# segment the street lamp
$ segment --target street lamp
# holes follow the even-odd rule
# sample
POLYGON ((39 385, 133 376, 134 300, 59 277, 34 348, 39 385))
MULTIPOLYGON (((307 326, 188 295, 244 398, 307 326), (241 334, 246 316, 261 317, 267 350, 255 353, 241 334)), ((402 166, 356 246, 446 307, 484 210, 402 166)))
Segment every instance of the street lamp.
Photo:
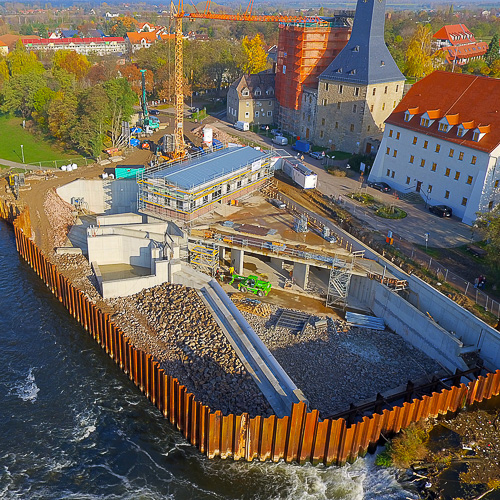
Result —
POLYGON ((21 147, 22 161, 23 165, 25 161, 24 158, 24 151, 22 143, 20 147, 21 147))

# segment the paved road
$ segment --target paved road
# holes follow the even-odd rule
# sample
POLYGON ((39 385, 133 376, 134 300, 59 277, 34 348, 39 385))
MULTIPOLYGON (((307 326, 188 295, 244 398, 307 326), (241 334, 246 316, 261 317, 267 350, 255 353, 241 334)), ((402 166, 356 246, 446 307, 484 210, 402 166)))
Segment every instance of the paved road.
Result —
MULTIPOLYGON (((429 233, 428 245, 432 247, 450 247, 459 246, 470 242, 473 235, 471 227, 461 222, 458 218, 442 219, 430 213, 423 204, 415 204, 396 198, 391 194, 382 193, 378 191, 361 184, 359 178, 336 177, 328 173, 323 167, 321 161, 306 157, 303 162, 318 175, 318 190, 325 194, 341 199, 346 209, 372 229, 386 234, 389 229, 394 233, 395 237, 409 242, 425 245, 425 233, 429 233), (384 219, 375 216, 373 212, 347 197, 347 195, 361 189, 389 204, 394 204, 406 211, 408 215, 405 219, 395 220, 384 219)), ((239 132, 225 122, 217 121, 216 126, 229 133, 260 144, 266 147, 273 146, 271 139, 251 132, 239 132)), ((278 149, 284 149, 292 155, 296 155, 290 146, 284 147, 278 149)), ((479 235, 474 235, 474 239, 479 239, 479 235)))
POLYGON ((32 165, 27 165, 22 163, 14 162, 0 158, 0 165, 2 165, 6 166, 10 168, 18 168, 28 170, 32 170, 37 167, 35 167, 32 165))

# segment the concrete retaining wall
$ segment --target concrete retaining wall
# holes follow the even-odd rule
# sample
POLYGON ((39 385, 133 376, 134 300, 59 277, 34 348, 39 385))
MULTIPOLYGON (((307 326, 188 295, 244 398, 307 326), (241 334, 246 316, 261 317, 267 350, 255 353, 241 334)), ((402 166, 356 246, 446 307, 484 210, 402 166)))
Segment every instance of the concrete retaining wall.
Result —
POLYGON ((447 330, 456 334, 466 346, 475 346, 480 350, 480 354, 487 367, 492 370, 500 365, 500 332, 496 330, 460 306, 443 294, 431 287, 418 277, 411 275, 408 279, 410 290, 409 301, 422 311, 426 311, 447 330))
POLYGON ((468 370, 467 366, 460 355, 463 344, 459 339, 434 322, 430 318, 389 288, 373 280, 353 275, 351 282, 351 287, 350 291, 357 299, 366 303, 376 316, 384 318, 386 325, 412 345, 420 350, 453 372, 458 368, 462 370, 468 370))
POLYGON ((78 179, 56 189, 59 196, 70 204, 72 198, 83 198, 91 212, 111 214, 112 213, 137 212, 137 206, 138 186, 135 179, 126 179, 112 180, 92 179, 90 180, 78 179))
POLYGON ((155 261, 155 274, 151 275, 118 280, 102 281, 101 290, 102 295, 105 299, 110 298, 121 297, 135 294, 145 289, 156 286, 168 281, 168 271, 169 261, 155 261))
POLYGON ((144 238, 138 238, 121 235, 102 235, 104 236, 88 237, 88 248, 89 262, 96 262, 100 265, 105 265, 125 263, 136 266, 151 268, 151 256, 152 242, 144 238))

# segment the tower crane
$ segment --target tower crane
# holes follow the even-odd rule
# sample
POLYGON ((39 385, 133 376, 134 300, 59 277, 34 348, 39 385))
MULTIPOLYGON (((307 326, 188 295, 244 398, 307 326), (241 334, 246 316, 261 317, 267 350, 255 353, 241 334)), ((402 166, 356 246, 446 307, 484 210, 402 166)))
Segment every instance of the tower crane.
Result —
POLYGON ((185 148, 183 127, 184 107, 183 80, 183 47, 182 43, 183 39, 182 22, 184 18, 189 19, 207 19, 237 21, 260 22, 275 22, 279 23, 298 22, 300 23, 311 22, 328 25, 321 17, 309 16, 257 15, 252 14, 254 0, 249 0, 249 4, 243 14, 234 14, 212 13, 210 9, 211 0, 206 0, 205 8, 202 13, 195 8, 195 12, 187 13, 184 10, 183 0, 178 0, 177 7, 172 0, 171 5, 171 14, 175 20, 175 129, 174 133, 175 139, 175 151, 172 158, 179 159, 185 157, 185 148))

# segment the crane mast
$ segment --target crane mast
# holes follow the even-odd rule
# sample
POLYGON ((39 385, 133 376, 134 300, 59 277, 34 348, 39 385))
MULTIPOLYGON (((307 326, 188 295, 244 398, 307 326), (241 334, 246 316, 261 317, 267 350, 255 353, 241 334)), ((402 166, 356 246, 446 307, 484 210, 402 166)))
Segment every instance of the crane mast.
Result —
POLYGON ((240 21, 263 22, 312 22, 320 24, 328 24, 325 20, 319 17, 290 16, 274 15, 252 15, 253 0, 250 0, 244 14, 218 14, 210 12, 210 6, 211 0, 207 0, 205 8, 203 12, 196 11, 188 14, 184 12, 183 4, 183 0, 179 0, 177 8, 172 0, 171 3, 171 14, 175 19, 175 129, 174 133, 175 139, 175 151, 173 156, 174 160, 185 157, 185 148, 183 128, 184 108, 184 99, 183 86, 184 82, 183 67, 183 43, 182 20, 185 17, 189 19, 214 19, 240 21))

